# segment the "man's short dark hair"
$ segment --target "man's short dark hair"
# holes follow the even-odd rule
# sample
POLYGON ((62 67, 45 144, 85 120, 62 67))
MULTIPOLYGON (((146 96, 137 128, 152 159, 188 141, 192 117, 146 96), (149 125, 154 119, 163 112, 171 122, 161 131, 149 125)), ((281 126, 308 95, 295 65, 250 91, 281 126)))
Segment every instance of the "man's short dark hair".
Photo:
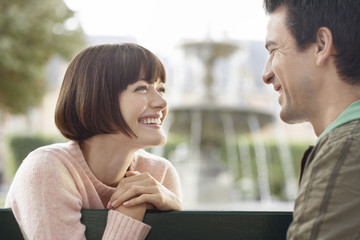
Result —
POLYGON ((334 47, 336 51, 335 59, 338 73, 343 79, 352 84, 360 84, 360 0, 264 0, 264 7, 267 14, 270 14, 280 7, 285 7, 287 12, 287 26, 290 32, 295 39, 300 50, 304 49, 311 43, 316 42, 316 35, 319 28, 324 27, 329 28, 332 34, 334 47))
POLYGON ((126 89, 128 85, 138 81, 142 70, 146 81, 153 83, 159 79, 164 83, 166 80, 166 74, 162 63, 152 52, 136 44, 130 43, 124 43, 122 44, 108 44, 95 46, 87 48, 80 52, 70 63, 64 77, 59 96, 55 112, 55 121, 56 125, 62 134, 67 138, 72 140, 81 141, 98 134, 108 134, 120 131, 129 136, 136 136, 126 122, 121 113, 118 98, 120 93, 126 89))

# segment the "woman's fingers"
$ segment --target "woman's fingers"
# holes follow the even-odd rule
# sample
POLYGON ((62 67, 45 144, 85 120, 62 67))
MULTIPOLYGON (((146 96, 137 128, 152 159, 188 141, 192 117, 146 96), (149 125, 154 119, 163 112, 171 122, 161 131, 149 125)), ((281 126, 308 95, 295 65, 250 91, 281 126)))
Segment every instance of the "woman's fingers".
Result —
POLYGON ((118 185, 119 186, 121 186, 128 183, 134 183, 140 181, 149 181, 149 183, 153 183, 157 182, 156 179, 155 179, 148 173, 128 172, 130 173, 125 173, 130 175, 128 177, 126 174, 126 177, 122 179, 121 180, 118 185), (139 174, 136 174, 137 173, 139 174))
POLYGON ((135 181, 131 183, 126 183, 118 187, 111 197, 107 206, 108 209, 116 207, 120 205, 124 202, 141 194, 148 193, 152 193, 154 192, 154 188, 156 188, 157 184, 150 184, 149 181, 135 181))
MULTIPOLYGON (((126 191, 119 195, 114 197, 116 199, 109 205, 113 208, 115 208, 128 201, 139 196, 149 194, 154 194, 158 191, 157 190, 155 186, 148 186, 134 185, 126 191)), ((144 203, 146 202, 142 202, 140 203, 144 203)))
POLYGON ((140 174, 140 172, 136 171, 127 171, 125 175, 127 177, 135 176, 140 174))
POLYGON ((122 205, 126 207, 130 207, 145 203, 153 205, 156 208, 160 210, 178 210, 182 209, 180 201, 175 194, 170 191, 161 184, 148 173, 141 173, 133 171, 128 171, 126 177, 121 180, 115 192, 112 196, 108 204, 108 208, 116 208, 122 205))
POLYGON ((175 194, 170 191, 163 186, 161 184, 160 186, 150 187, 152 188, 147 188, 145 189, 149 191, 145 191, 141 194, 128 200, 123 203, 124 206, 129 207, 135 206, 139 204, 147 203, 153 205, 156 209, 161 210, 181 210, 182 208, 180 201, 175 194))
POLYGON ((150 194, 143 194, 139 196, 131 199, 123 203, 124 206, 129 207, 130 207, 144 203, 148 203, 151 202, 152 199, 150 198, 154 198, 154 195, 150 194))
MULTIPOLYGON (((135 173, 129 173, 129 177, 127 177, 123 179, 119 182, 118 186, 114 194, 111 196, 110 201, 111 203, 115 201, 117 199, 121 198, 122 195, 130 190, 133 192, 135 191, 136 195, 137 194, 143 193, 140 191, 141 192, 136 192, 137 189, 133 189, 135 185, 136 186, 147 186, 149 187, 154 186, 161 185, 159 182, 150 175, 146 173, 142 174, 138 174, 132 175, 135 173)), ((123 201, 128 200, 127 198, 123 201)), ((134 196, 129 196, 132 197, 134 196)))
MULTIPOLYGON (((116 190, 111 197, 107 205, 108 210, 109 209, 112 208, 112 205, 118 205, 122 203, 120 199, 119 201, 120 196, 121 196, 127 191, 134 185, 142 185, 138 183, 136 184, 133 183, 136 182, 141 181, 142 178, 137 178, 134 176, 140 175, 140 172, 136 171, 127 171, 125 175, 126 177, 120 180, 116 190), (130 177, 133 180, 129 181, 130 177), (130 183, 133 182, 132 184, 130 183)), ((124 201, 127 200, 126 198, 124 201)))

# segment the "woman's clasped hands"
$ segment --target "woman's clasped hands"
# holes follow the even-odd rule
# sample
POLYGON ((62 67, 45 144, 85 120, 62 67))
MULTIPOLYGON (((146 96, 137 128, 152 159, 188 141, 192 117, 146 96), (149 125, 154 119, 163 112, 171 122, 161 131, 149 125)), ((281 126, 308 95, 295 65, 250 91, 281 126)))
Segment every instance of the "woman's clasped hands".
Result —
POLYGON ((127 171, 125 177, 121 179, 107 206, 108 209, 115 209, 127 215, 139 220, 142 220, 144 214, 147 209, 168 210, 181 210, 182 208, 181 202, 176 195, 165 187, 148 173, 141 173, 137 171, 127 171))

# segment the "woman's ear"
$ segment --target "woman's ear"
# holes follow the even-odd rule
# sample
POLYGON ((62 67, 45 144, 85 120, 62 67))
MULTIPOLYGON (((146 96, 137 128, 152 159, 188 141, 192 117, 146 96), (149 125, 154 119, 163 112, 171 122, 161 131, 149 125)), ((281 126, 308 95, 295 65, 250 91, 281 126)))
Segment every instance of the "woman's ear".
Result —
POLYGON ((333 41, 332 34, 329 28, 325 27, 322 27, 318 29, 316 36, 316 44, 317 48, 316 57, 317 58, 316 63, 319 66, 323 64, 326 60, 328 60, 334 51, 333 46, 333 41))

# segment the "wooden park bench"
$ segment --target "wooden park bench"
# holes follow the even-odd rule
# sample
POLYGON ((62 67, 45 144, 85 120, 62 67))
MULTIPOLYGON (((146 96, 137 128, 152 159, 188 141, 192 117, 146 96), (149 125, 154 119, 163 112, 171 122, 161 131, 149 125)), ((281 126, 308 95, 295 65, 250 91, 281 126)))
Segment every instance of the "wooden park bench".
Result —
MULTIPOLYGON (((286 239, 286 233, 289 225, 292 219, 292 212, 254 212, 232 211, 170 211, 166 212, 152 211, 148 211, 143 221, 153 227, 152 228, 146 240, 246 240, 279 240, 286 239)), ((83 210, 81 221, 86 227, 85 235, 88 240, 101 238, 105 228, 107 217, 107 210, 83 210)), ((23 239, 21 232, 12 212, 11 209, 0 209, 0 240, 7 239, 12 240, 23 239)))

